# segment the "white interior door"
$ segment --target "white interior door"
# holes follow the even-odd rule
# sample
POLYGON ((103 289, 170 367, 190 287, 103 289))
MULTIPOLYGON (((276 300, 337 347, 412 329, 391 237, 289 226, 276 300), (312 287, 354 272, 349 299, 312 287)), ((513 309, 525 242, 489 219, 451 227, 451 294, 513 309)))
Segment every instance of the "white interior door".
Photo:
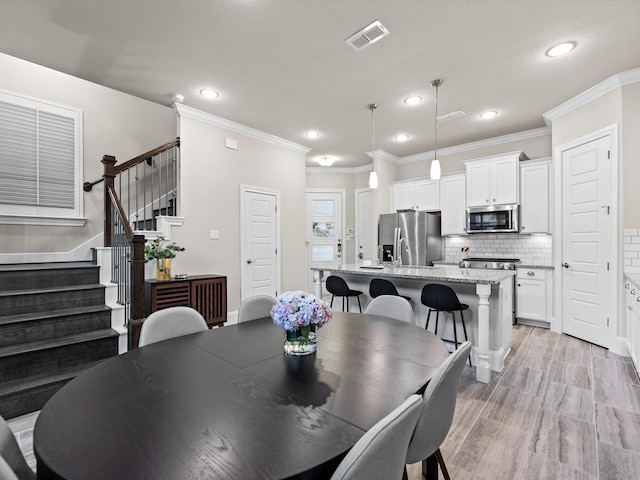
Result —
POLYGON ((374 261, 377 257, 377 233, 376 224, 374 216, 374 192, 370 189, 360 189, 356 191, 357 217, 356 244, 357 248, 356 257, 359 261, 374 261))
MULTIPOLYGON (((343 264, 345 251, 344 224, 344 191, 320 191, 308 190, 305 195, 306 224, 305 228, 308 251, 308 266, 318 267, 335 268, 343 264)), ((308 291, 315 291, 313 275, 309 270, 308 281, 308 291)))
POLYGON ((242 299, 255 295, 265 295, 276 296, 279 288, 278 259, 278 233, 279 223, 277 217, 277 209, 278 199, 277 194, 248 189, 243 189, 242 195, 243 203, 243 228, 241 241, 243 246, 241 258, 242 266, 242 299))
POLYGON ((611 286, 614 281, 610 267, 612 260, 611 256, 612 200, 611 183, 610 136, 605 136, 563 151, 561 156, 562 180, 562 286, 563 332, 609 349, 610 337, 608 327, 612 306, 611 286))

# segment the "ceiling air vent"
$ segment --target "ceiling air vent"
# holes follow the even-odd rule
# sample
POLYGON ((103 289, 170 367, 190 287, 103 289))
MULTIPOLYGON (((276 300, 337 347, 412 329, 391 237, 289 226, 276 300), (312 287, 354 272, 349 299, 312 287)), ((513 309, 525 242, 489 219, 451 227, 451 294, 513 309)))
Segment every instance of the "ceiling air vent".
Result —
POLYGON ((380 21, 376 20, 376 21, 355 33, 344 41, 357 51, 359 51, 386 36, 390 33, 387 28, 382 25, 380 21))
POLYGON ((437 117, 438 121, 449 120, 461 117, 466 115, 465 112, 461 111, 454 111, 446 114, 441 115, 437 117))

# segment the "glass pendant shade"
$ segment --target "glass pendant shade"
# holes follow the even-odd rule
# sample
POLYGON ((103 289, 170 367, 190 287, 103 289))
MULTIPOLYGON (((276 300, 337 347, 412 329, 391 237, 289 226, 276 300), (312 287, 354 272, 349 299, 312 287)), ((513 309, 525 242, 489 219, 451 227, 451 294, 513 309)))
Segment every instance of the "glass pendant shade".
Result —
POLYGON ((430 170, 430 177, 431 179, 436 180, 440 179, 441 175, 441 168, 440 163, 438 159, 434 159, 431 163, 430 170))
POLYGON ((374 189, 378 187, 378 179, 377 174, 375 171, 375 170, 370 172, 369 181, 369 188, 370 188, 374 189))
POLYGON ((440 163, 437 157, 438 150, 437 146, 438 132, 437 128, 438 124, 438 88, 442 85, 443 81, 440 79, 432 81, 431 85, 435 88, 435 107, 434 130, 434 158, 431 163, 430 170, 430 178, 434 180, 440 179, 441 175, 441 168, 440 163))

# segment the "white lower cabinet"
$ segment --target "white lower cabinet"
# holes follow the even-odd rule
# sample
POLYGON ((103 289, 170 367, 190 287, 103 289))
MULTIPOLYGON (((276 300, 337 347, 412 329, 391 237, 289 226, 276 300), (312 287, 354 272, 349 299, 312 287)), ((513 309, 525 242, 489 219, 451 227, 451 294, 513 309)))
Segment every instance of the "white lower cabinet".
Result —
POLYGON ((640 371, 640 291, 639 287, 627 279, 625 280, 626 316, 627 340, 627 346, 629 354, 638 373, 640 371))
POLYGON ((552 303, 550 296, 550 270, 546 269, 532 268, 518 268, 516 278, 516 316, 518 320, 531 320, 547 324, 551 321, 550 308, 552 303))

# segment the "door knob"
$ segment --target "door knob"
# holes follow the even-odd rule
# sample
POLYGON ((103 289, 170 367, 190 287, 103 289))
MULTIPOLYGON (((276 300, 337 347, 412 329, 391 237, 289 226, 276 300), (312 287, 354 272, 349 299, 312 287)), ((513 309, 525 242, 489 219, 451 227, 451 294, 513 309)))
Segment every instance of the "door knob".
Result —
POLYGON ((248 259, 247 262, 247 264, 252 264, 253 262, 253 260, 252 259, 248 259))
POLYGON ((562 267, 567 268, 569 268, 569 264, 565 262, 565 263, 562 264, 562 267))

